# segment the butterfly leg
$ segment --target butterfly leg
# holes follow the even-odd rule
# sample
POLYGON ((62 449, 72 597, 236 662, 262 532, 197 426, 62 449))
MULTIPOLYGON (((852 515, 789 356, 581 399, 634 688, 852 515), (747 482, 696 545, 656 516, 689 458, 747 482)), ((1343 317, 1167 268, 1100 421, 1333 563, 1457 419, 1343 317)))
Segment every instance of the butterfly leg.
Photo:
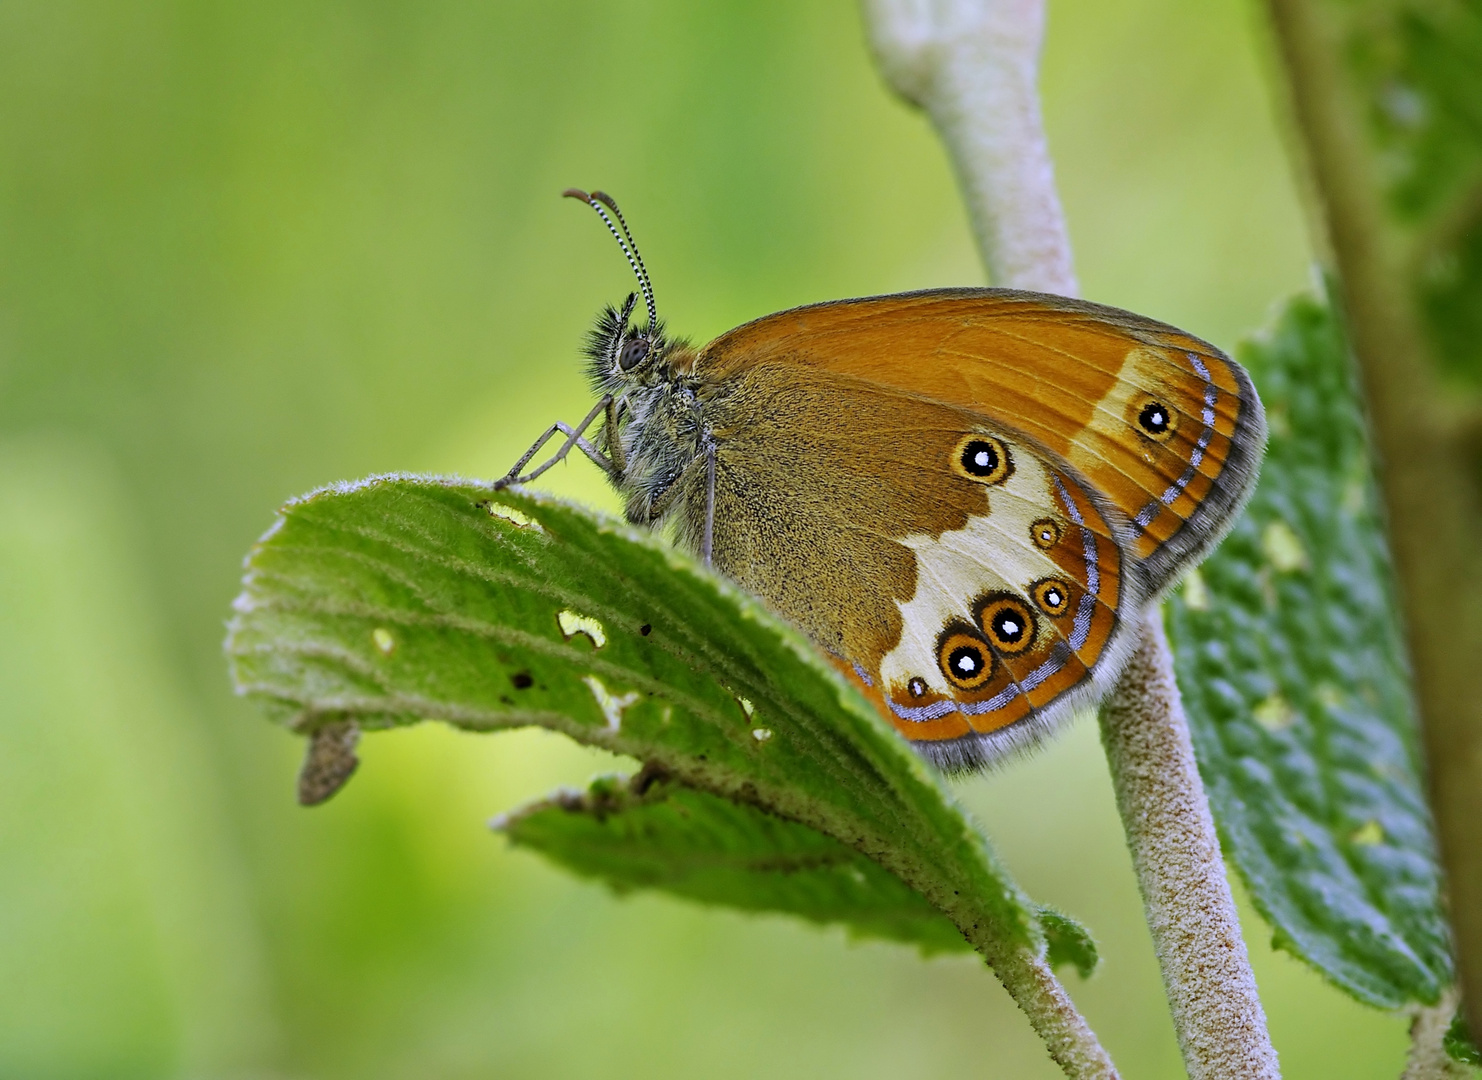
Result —
POLYGON ((618 417, 619 407, 616 399, 610 396, 607 399, 604 431, 614 477, 621 477, 626 471, 625 455, 618 432, 618 417))
POLYGON ((586 456, 611 476, 620 475, 621 471, 582 435, 611 404, 613 399, 609 396, 598 403, 575 429, 561 422, 557 422, 547 429, 515 464, 505 476, 494 483, 495 490, 503 489, 511 484, 523 484, 535 479, 557 463, 564 460, 573 447, 580 449, 586 456), (556 453, 529 473, 520 476, 520 471, 538 454, 541 449, 558 431, 568 437, 556 453))

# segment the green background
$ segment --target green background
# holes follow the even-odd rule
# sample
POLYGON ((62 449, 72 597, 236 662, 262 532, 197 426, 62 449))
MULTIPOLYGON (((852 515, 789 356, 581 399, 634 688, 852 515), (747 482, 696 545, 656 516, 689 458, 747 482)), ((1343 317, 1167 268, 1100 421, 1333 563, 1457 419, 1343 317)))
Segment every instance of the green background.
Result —
MULTIPOLYGON (((926 123, 889 97, 872 71, 851 2, 710 3, 74 2, 0 3, 0 702, 0 1077, 1053 1077, 1057 1072, 994 979, 969 957, 922 961, 905 949, 648 896, 618 899, 506 847, 483 826, 490 814, 617 764, 538 732, 484 738, 431 727, 370 737, 359 776, 327 806, 306 812, 292 802, 300 744, 230 695, 219 645, 244 553, 285 498, 326 481, 393 469, 498 474, 545 424, 587 409, 575 351, 597 307, 631 288, 624 262, 591 212, 556 195, 576 183, 616 194, 638 233, 670 325, 701 340, 756 315, 807 301, 982 280, 948 167, 926 123)), ((1233 0, 1052 0, 1043 82, 1047 123, 1085 295, 1175 322, 1228 348, 1310 278, 1311 255, 1255 10, 1233 0)), ((1044 752, 960 787, 1024 886, 1090 925, 1106 959, 1099 974, 1070 988, 1127 1076, 1182 1075, 1093 724, 1084 721, 1044 752)), ((1403 1066, 1405 1021, 1356 1006, 1268 945, 1253 916, 1246 925, 1275 1040, 1288 1076, 1395 1077, 1403 1066)), ((551 473, 551 488, 612 506, 595 471, 577 463, 551 473)))

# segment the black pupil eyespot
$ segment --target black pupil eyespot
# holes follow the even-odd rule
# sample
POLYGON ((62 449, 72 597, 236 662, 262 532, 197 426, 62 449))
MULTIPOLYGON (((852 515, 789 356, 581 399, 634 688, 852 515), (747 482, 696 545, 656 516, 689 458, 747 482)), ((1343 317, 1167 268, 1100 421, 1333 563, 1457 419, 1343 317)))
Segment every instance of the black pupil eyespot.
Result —
POLYGON ((912 696, 917 697, 923 696, 926 692, 927 687, 925 681, 918 677, 910 680, 908 684, 908 689, 912 696))
POLYGON ((649 342, 641 337, 629 341, 623 346, 619 356, 620 367, 625 371, 630 369, 640 362, 649 354, 649 342))
POLYGON ((991 443, 980 440, 973 440, 965 446, 962 453, 962 466, 970 474, 976 476, 990 476, 997 470, 999 465, 999 455, 996 449, 991 443))
POLYGON ((1169 413, 1165 406, 1155 402, 1149 402, 1142 410, 1139 415, 1139 424, 1147 431, 1152 434, 1159 435, 1165 433, 1169 428, 1169 413))
POLYGON ((992 625, 996 635, 1005 642, 1016 643, 1022 638, 1025 630, 1025 622, 1018 613, 1011 610, 999 611, 993 618, 992 625))
POLYGON ((968 677, 975 675, 982 669, 982 657, 977 649, 966 646, 960 646, 952 652, 949 658, 949 664, 952 670, 961 676, 968 677))

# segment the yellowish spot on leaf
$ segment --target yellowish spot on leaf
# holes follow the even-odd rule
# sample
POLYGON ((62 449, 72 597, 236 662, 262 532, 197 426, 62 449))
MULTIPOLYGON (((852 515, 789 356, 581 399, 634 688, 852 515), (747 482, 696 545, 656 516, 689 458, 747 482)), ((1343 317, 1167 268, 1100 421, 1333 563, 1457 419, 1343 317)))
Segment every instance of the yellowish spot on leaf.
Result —
POLYGON ((382 654, 387 656, 391 655, 396 646, 396 642, 390 631, 383 627, 377 627, 372 632, 372 639, 375 646, 382 654))
POLYGON ((754 707, 748 698, 737 696, 737 701, 745 715, 749 718, 754 715, 754 707))
POLYGON ((1329 683, 1322 683, 1317 687, 1315 695, 1318 701, 1325 707, 1329 709, 1337 709, 1343 706, 1345 699, 1343 692, 1335 686, 1329 683))
POLYGON ((1350 835, 1350 841, 1356 845, 1370 846, 1379 844, 1385 839, 1381 824, 1376 820, 1371 819, 1350 835))
POLYGON ((562 634, 568 642, 577 634, 586 634, 597 648, 605 646, 607 639, 603 625, 596 619, 568 610, 562 610, 557 617, 562 634))
POLYGON ((1273 580, 1274 575, 1272 566, 1268 564, 1262 564, 1258 570, 1256 576, 1256 582, 1262 598, 1263 603, 1267 610, 1273 611, 1278 607, 1279 598, 1273 580))
POLYGON ((1262 532, 1261 543, 1263 552, 1274 568, 1280 572, 1291 572, 1307 568, 1309 564, 1307 553, 1300 540, 1292 529, 1283 521, 1277 520, 1268 524, 1262 532))
POLYGON ((641 696, 638 690, 615 696, 596 676, 586 675, 582 680, 592 692, 603 714, 609 730, 616 732, 620 730, 623 714, 627 708, 638 702, 641 696))
POLYGON ((1257 723, 1269 731, 1278 731, 1290 726, 1296 720, 1296 713, 1287 701, 1278 694, 1273 694, 1256 705, 1252 714, 1257 723))
POLYGON ((1195 567, 1190 569, 1184 577, 1182 591, 1185 605, 1191 610, 1202 611, 1208 610, 1210 606, 1210 593, 1199 569, 1195 567))
POLYGON ((773 733, 770 729, 762 727, 752 729, 751 733, 752 737, 759 743, 765 743, 773 737, 773 733))

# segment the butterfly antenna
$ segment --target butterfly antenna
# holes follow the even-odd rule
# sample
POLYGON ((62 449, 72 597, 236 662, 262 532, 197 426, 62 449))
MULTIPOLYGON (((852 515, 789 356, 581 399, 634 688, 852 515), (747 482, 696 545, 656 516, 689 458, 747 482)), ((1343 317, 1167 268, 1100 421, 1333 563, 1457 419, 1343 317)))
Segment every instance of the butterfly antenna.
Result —
POLYGON ((646 295, 650 298, 649 308, 651 321, 655 320, 656 313, 652 301, 652 288, 650 279, 634 236, 615 200, 605 192, 593 190, 591 197, 606 206, 615 216, 627 239, 641 275, 641 281, 647 285, 646 295))
POLYGON ((637 246, 623 216, 612 198, 600 191, 590 193, 573 188, 563 192, 563 196, 577 199, 590 205, 602 219, 620 246, 628 260, 643 293, 651 330, 657 326, 657 315, 653 289, 645 266, 638 252, 637 246), (621 224, 621 232, 613 219, 613 214, 621 224))

